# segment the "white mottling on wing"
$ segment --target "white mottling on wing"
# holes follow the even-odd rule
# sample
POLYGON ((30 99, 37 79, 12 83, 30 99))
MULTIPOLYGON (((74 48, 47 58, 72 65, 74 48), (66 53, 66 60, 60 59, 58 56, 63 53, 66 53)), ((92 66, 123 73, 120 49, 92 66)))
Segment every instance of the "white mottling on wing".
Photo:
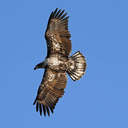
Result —
POLYGON ((52 73, 48 75, 48 81, 53 81, 55 78, 55 74, 52 73))

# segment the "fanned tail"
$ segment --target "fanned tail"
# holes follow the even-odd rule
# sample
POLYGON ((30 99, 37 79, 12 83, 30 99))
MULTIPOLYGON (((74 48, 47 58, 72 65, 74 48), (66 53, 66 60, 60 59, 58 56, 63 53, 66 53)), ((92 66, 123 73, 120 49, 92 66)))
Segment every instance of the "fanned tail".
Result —
POLYGON ((82 54, 82 52, 81 54, 79 50, 78 52, 77 52, 70 57, 69 58, 68 63, 68 67, 67 72, 73 81, 78 80, 84 75, 86 68, 86 62, 85 58, 82 54))

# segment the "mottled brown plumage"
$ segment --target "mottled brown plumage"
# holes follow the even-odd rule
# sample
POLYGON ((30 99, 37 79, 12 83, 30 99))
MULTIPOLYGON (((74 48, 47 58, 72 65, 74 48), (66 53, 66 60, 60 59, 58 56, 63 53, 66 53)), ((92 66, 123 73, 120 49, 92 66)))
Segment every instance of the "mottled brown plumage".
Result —
POLYGON ((68 13, 64 13, 64 9, 61 13, 61 10, 57 11, 59 9, 57 9, 53 12, 52 12, 50 16, 48 21, 48 25, 45 33, 45 37, 47 41, 48 53, 48 57, 51 54, 57 53, 59 54, 63 54, 61 55, 66 56, 68 57, 71 51, 71 47, 70 34, 68 30, 68 18, 70 17, 66 16, 67 14, 68 13))
MULTIPOLYGON (((64 89, 66 86, 67 79, 66 74, 65 72, 58 72, 54 71, 49 68, 48 67, 45 71, 43 78, 43 79, 40 86, 38 90, 38 94, 34 104, 37 102, 36 107, 38 112, 39 109, 41 115, 42 113, 42 109, 46 110, 48 112, 48 116, 50 114, 48 110, 50 109, 52 113, 53 111, 53 110, 59 98, 63 96, 64 92, 64 89), (42 104, 41 108, 40 105, 40 104, 42 104)), ((46 115, 45 113, 47 112, 44 112, 44 115, 46 115)))
POLYGON ((64 12, 64 10, 60 10, 56 9, 56 10, 52 12, 49 18, 47 28, 45 34, 45 36, 47 44, 47 48, 48 50, 46 60, 36 65, 35 69, 41 68, 45 68, 45 70, 43 78, 38 90, 36 100, 35 98, 34 104, 36 104, 36 109, 37 113, 39 111, 41 116, 42 115, 42 110, 45 116, 47 114, 50 115, 50 111, 53 113, 54 108, 60 97, 64 96, 64 90, 66 86, 67 81, 67 77, 66 74, 67 72, 73 81, 78 80, 82 77, 85 72, 86 66, 86 62, 84 57, 79 51, 69 57, 71 50, 71 42, 70 38, 71 36, 68 30, 68 18, 67 13, 64 12))

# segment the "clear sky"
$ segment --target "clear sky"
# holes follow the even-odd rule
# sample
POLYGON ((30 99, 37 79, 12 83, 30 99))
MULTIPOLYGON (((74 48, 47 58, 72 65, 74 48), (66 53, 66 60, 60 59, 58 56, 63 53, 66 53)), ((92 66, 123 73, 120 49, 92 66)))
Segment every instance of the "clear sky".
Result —
POLYGON ((3 128, 78 128, 128 128, 128 1, 126 0, 0 0, 0 127, 3 128), (69 77, 64 97, 60 99, 55 109, 54 114, 49 117, 41 117, 35 110, 35 108, 32 104, 36 96, 37 90, 42 78, 44 70, 40 70, 34 71, 33 69, 35 65, 43 60, 47 53, 46 45, 44 35, 49 15, 56 7, 65 9, 68 13, 70 17, 69 22, 69 29, 72 35, 72 54, 79 50, 86 56, 87 62, 87 71, 80 81, 73 82, 69 77))

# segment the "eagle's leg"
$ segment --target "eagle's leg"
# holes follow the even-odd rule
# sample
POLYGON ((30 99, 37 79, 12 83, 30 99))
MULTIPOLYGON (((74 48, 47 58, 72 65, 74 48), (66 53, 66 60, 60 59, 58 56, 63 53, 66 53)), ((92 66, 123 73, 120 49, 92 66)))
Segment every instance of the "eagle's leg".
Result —
POLYGON ((45 68, 46 66, 46 62, 44 61, 40 63, 35 66, 34 70, 41 68, 45 68))

